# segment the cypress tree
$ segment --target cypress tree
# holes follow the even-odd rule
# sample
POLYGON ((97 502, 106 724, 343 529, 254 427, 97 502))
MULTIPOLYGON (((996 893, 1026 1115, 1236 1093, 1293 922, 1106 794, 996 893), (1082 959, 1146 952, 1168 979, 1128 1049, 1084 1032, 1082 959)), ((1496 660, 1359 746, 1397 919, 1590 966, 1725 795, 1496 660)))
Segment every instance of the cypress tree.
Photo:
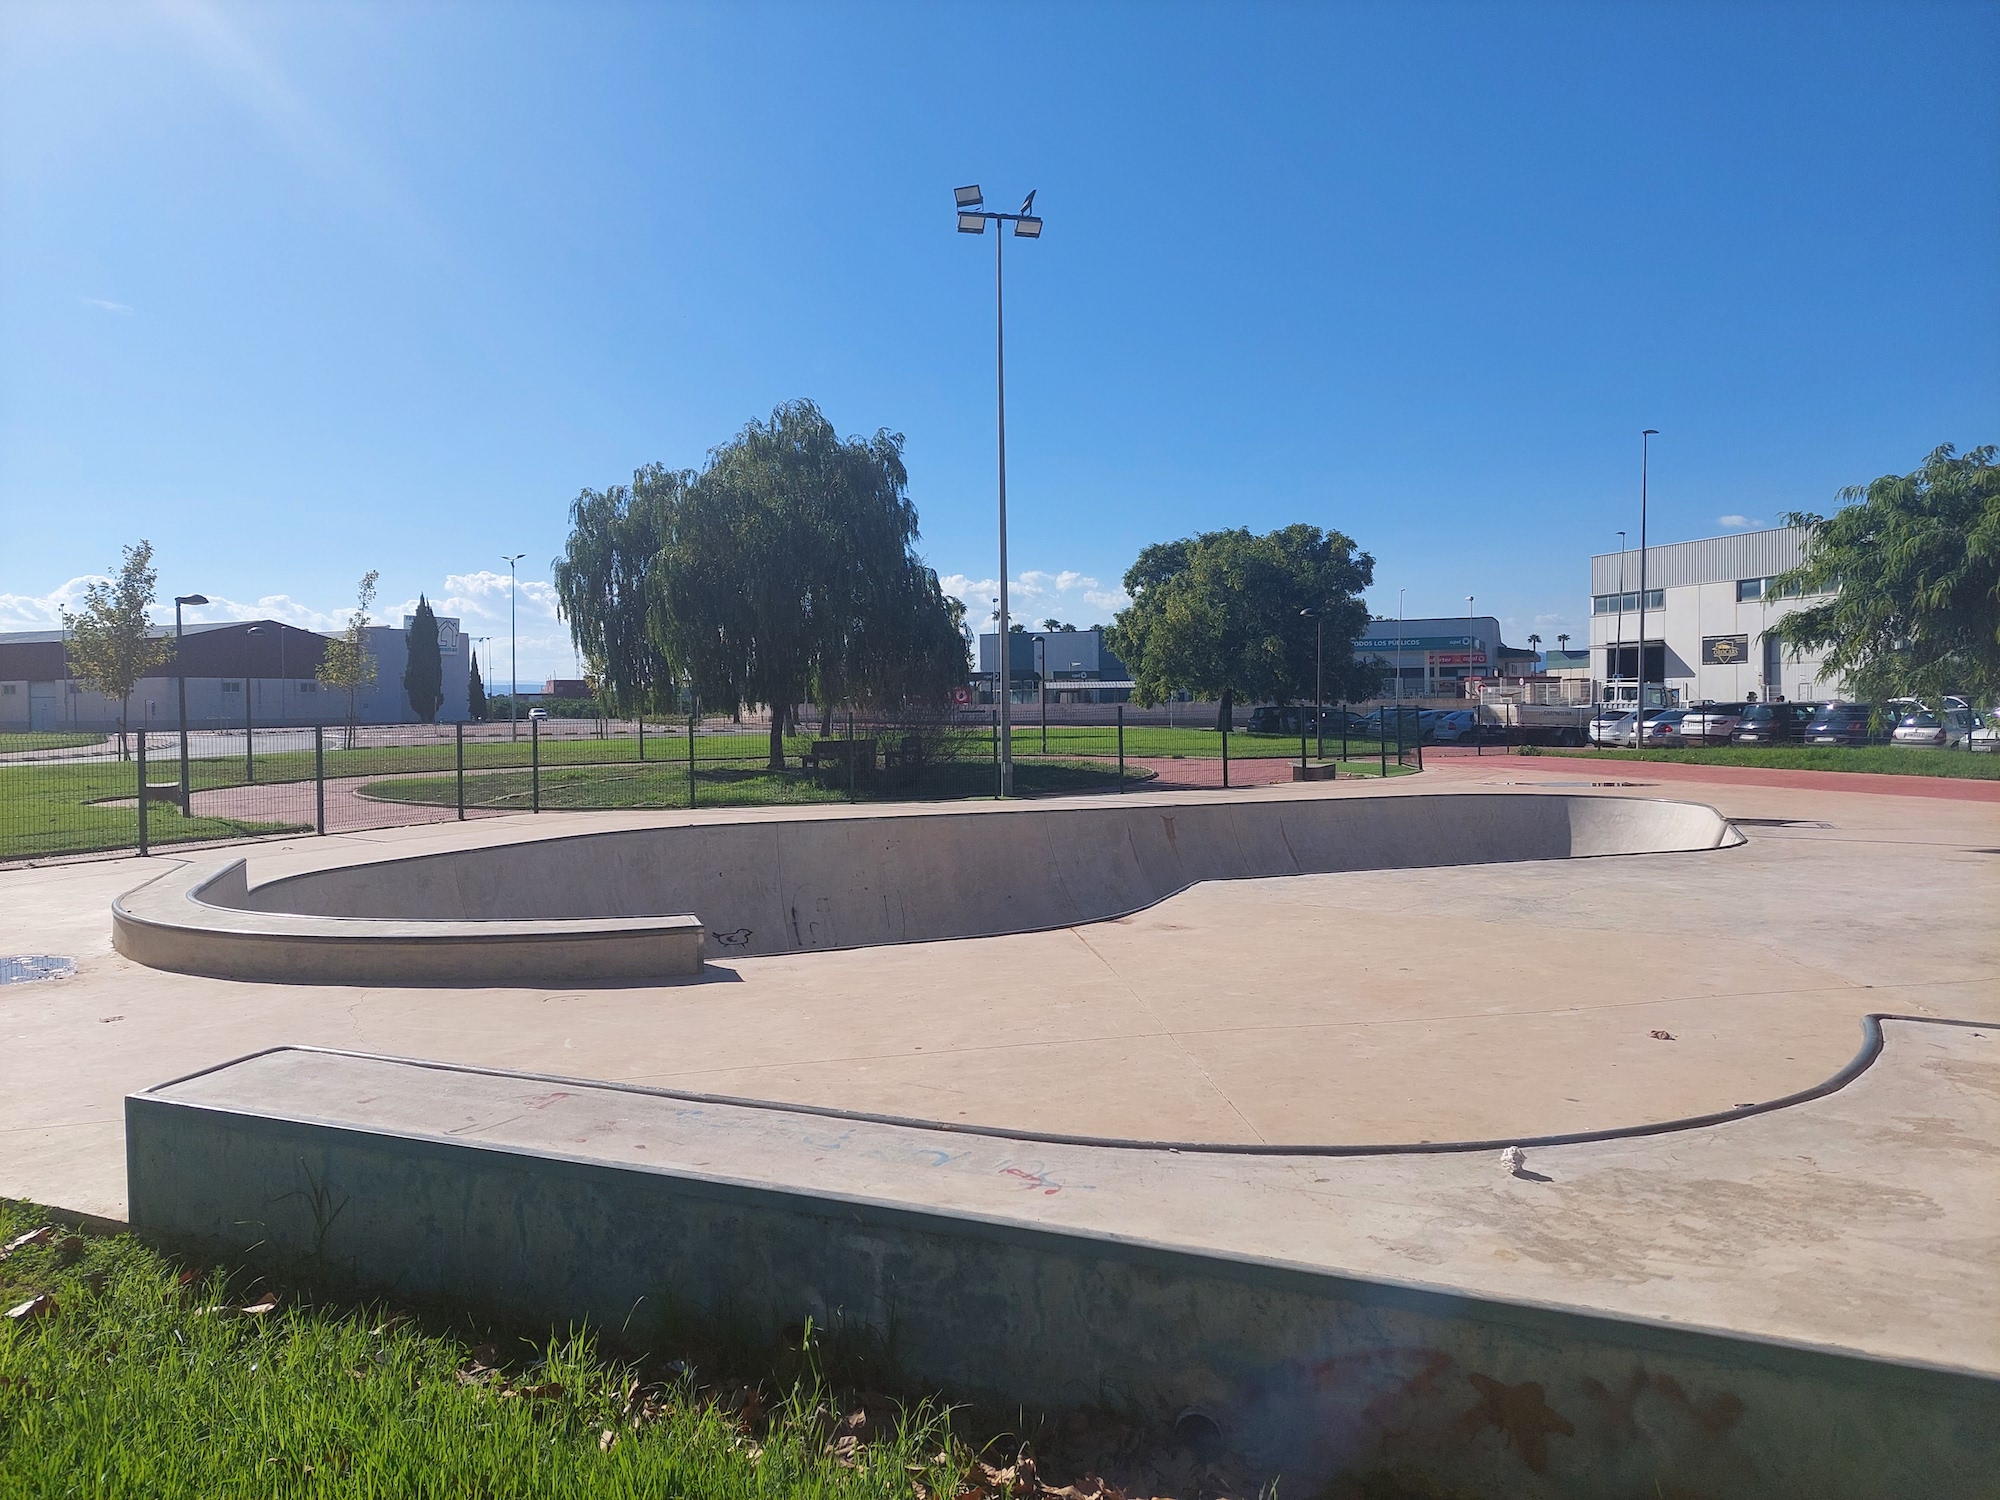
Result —
POLYGON ((436 618, 426 599, 421 596, 410 626, 406 632, 406 667, 403 684, 410 703, 420 720, 427 723, 434 722, 443 702, 442 667, 436 618))
POLYGON ((468 717, 474 721, 483 722, 487 716, 487 701, 476 653, 471 660, 468 682, 468 717))

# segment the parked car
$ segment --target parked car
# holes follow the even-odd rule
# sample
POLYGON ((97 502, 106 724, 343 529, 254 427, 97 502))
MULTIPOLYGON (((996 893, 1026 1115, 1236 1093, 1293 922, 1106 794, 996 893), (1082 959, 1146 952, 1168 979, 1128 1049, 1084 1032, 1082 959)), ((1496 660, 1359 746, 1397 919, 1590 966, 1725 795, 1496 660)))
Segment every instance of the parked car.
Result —
POLYGON ((1966 748, 1972 751, 1990 753, 2000 749, 2000 722, 1994 714, 1976 715, 1975 727, 1967 737, 1966 748))
POLYGON ((1425 739, 1437 743, 1474 743, 1480 738, 1481 728, 1476 713, 1470 710, 1437 711, 1425 726, 1425 739))
POLYGON ((536 707, 529 710, 526 717, 529 722, 545 722, 550 718, 547 709, 536 707))
POLYGON ((1891 741, 1894 745, 1925 748, 1947 748, 1964 744, 1976 726, 1974 713, 1968 708, 1948 708, 1941 713, 1923 710, 1905 714, 1892 732, 1891 741))
POLYGON ((1679 727, 1689 711, 1682 709, 1671 709, 1652 714, 1644 721, 1641 731, 1641 746, 1648 748, 1674 747, 1684 744, 1679 727))
POLYGON ((1802 738, 1806 745, 1861 746, 1883 738, 1874 728, 1875 710, 1872 704, 1864 702, 1833 702, 1820 705, 1814 716, 1803 731, 1802 738))
POLYGON ((1815 720, 1820 705, 1808 702, 1771 702, 1748 704, 1730 736, 1730 743, 1741 745, 1765 745, 1797 743, 1815 720))
POLYGON ((1680 723, 1679 732, 1684 742, 1689 745, 1727 744, 1750 703, 1709 703, 1697 705, 1690 709, 1680 723))
POLYGON ((1631 744, 1630 724, 1633 717, 1633 712, 1607 707, 1602 709, 1590 721, 1587 733, 1592 744, 1600 746, 1614 746, 1620 744, 1631 744))

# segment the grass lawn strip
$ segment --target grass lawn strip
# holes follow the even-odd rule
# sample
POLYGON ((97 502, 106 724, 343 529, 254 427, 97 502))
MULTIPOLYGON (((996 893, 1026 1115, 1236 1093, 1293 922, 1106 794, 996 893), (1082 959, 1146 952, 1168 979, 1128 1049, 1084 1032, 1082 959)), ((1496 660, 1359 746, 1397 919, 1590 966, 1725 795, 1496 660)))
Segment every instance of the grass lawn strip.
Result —
POLYGON ((450 1308, 415 1314, 172 1259, 126 1234, 77 1233, 33 1205, 0 1199, 0 1487, 9 1500, 85 1496, 98 1500, 263 1500, 267 1497, 379 1497, 383 1500, 585 1500, 1126 1500, 1126 1491, 1093 1476, 1110 1472, 1137 1495, 1244 1496, 1256 1493, 1143 1420, 1103 1408, 1071 1412, 1055 1426, 1010 1407, 978 1416, 924 1394, 893 1400, 899 1378, 880 1340, 802 1328, 755 1349, 735 1337, 622 1330, 633 1352, 615 1358, 591 1331, 499 1331, 450 1308), (1066 1486, 1044 1473, 1058 1464, 1080 1477, 1066 1486))
MULTIPOLYGON (((688 791, 686 763, 651 763, 596 767, 542 767, 541 804, 544 809, 605 810, 686 806, 688 791)), ((775 773, 761 767, 696 764, 696 802, 704 807, 847 802, 847 786, 836 773, 823 783, 801 772, 775 773)), ((858 800, 957 799, 991 796, 994 776, 991 765, 975 761, 938 767, 904 784, 883 776, 856 786, 858 800)), ((1016 791, 1025 796, 1116 790, 1118 775, 1114 762, 1024 759, 1015 762, 1016 791)), ((532 801, 532 774, 519 771, 488 771, 466 777, 467 808, 525 810, 532 801)), ((457 802, 456 776, 390 778, 369 783, 360 795, 373 799, 447 806, 457 802)), ((1154 778, 1152 770, 1128 766, 1126 784, 1135 785, 1154 778)))
POLYGON ((0 755, 90 747, 104 744, 109 736, 101 733, 73 732, 36 732, 0 732, 0 755))
POLYGON ((1972 779, 2000 779, 2000 754, 1897 746, 1840 747, 1832 746, 1762 747, 1719 746, 1711 748, 1609 749, 1545 750, 1534 752, 1571 758, 1665 762, 1972 779))

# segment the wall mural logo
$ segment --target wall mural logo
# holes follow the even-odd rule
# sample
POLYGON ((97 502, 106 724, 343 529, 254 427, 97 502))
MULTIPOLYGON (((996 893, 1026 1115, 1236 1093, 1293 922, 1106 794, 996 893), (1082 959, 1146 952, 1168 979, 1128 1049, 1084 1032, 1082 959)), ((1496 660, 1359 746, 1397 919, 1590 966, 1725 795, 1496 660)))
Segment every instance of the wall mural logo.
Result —
POLYGON ((1748 658, 1748 638, 1747 634, 1703 638, 1703 663, 1710 665, 1739 665, 1748 658))

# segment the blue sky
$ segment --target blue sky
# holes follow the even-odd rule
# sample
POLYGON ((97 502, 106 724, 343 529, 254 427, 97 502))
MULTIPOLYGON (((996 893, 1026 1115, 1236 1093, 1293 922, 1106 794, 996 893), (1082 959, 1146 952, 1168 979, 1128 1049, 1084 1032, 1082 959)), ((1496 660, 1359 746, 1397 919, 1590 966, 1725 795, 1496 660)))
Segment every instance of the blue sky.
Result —
POLYGON ((1585 628, 1588 556, 1636 527, 1639 429, 1653 426, 1653 536, 1672 541, 1830 505, 1839 486, 1915 466, 1934 444, 2000 441, 2000 5, 1201 5, 51 4, 0 9, 0 629, 33 627, 140 535, 157 544, 163 593, 207 592, 214 610, 334 624, 363 570, 381 568, 385 614, 425 590, 481 633, 506 633, 503 553, 522 552, 522 678, 572 670, 545 584, 573 496, 656 460, 684 467, 782 399, 812 397, 844 432, 903 431, 927 557, 980 610, 994 579, 991 242, 953 234, 950 189, 977 180, 1000 207, 1037 188, 1045 238, 1009 244, 1009 462, 1018 614, 1106 620, 1138 547, 1201 529, 1308 521, 1345 530, 1376 556, 1379 611, 1497 613, 1512 640, 1585 628))

